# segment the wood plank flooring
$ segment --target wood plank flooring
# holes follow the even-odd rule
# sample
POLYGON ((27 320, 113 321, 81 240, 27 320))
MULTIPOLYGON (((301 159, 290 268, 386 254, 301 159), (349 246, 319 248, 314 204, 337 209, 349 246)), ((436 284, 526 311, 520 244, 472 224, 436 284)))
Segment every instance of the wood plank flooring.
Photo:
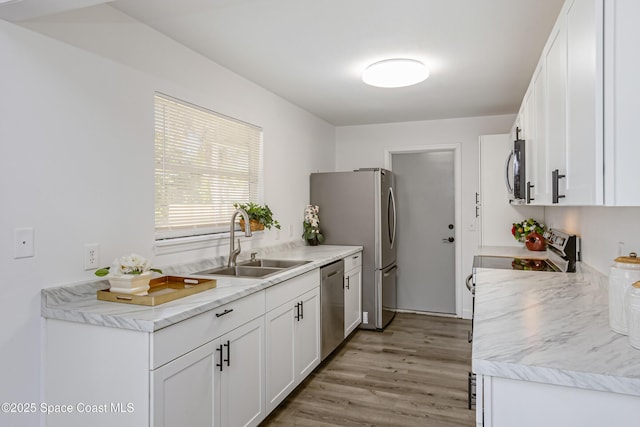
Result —
POLYGON ((262 423, 261 427, 286 426, 376 426, 411 427, 416 426, 469 427, 474 425, 474 411, 467 408, 467 377, 471 362, 471 346, 467 341, 467 333, 470 329, 470 321, 458 319, 403 313, 398 313, 390 325, 382 332, 359 330, 312 374, 262 423))

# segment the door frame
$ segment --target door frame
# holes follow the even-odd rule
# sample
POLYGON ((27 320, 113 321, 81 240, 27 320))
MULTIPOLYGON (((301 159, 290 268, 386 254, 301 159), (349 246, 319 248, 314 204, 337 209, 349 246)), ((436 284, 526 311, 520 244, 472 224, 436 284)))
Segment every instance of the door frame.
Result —
POLYGON ((392 158, 392 154, 402 154, 421 153, 435 151, 453 151, 454 155, 454 196, 455 212, 454 210, 455 231, 454 235, 456 240, 455 253, 455 269, 454 273, 455 287, 455 303, 456 317, 460 318, 463 317, 463 309, 462 256, 462 240, 461 195, 462 172, 461 165, 461 143, 451 143, 447 144, 438 144, 406 147, 402 148, 385 149, 384 154, 386 169, 393 171, 392 158))

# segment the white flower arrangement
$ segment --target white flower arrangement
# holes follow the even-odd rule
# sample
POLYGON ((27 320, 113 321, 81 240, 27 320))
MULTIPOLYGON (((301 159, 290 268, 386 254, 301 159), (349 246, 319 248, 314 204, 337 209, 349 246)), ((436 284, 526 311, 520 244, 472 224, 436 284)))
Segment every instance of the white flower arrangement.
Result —
POLYGON ((115 259, 112 266, 99 269, 95 272, 96 275, 102 277, 108 275, 111 277, 121 277, 127 275, 140 275, 152 271, 159 273, 163 273, 160 269, 152 268, 151 263, 143 257, 137 254, 133 253, 131 255, 123 256, 118 259, 115 259))
POLYGON ((324 236, 321 234, 319 226, 319 207, 312 205, 307 205, 304 212, 303 231, 302 237, 306 240, 315 240, 321 244, 324 240, 324 236))

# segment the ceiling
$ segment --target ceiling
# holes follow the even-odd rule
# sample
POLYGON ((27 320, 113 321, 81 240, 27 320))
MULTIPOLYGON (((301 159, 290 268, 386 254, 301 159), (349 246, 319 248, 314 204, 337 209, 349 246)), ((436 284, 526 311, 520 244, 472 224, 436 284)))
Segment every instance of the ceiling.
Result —
MULTIPOLYGON (((179 0, 115 0, 110 5, 244 77, 337 126, 438 119, 516 113, 545 42, 564 0, 179 0), (421 60, 430 68, 431 74, 427 80, 412 87, 388 89, 367 86, 359 79, 363 69, 372 62, 394 57, 406 57, 421 60)), ((100 2, 95 0, 66 0, 73 2, 100 2)))

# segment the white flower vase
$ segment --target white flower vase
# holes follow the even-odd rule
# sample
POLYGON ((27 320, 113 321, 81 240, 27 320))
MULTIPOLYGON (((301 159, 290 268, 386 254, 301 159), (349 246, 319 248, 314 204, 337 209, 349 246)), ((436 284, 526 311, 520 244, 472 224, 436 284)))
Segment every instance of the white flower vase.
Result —
POLYGON ((120 293, 138 295, 147 295, 150 287, 149 285, 152 275, 152 271, 139 274, 123 274, 123 275, 107 277, 111 286, 110 287, 110 291, 120 293))

